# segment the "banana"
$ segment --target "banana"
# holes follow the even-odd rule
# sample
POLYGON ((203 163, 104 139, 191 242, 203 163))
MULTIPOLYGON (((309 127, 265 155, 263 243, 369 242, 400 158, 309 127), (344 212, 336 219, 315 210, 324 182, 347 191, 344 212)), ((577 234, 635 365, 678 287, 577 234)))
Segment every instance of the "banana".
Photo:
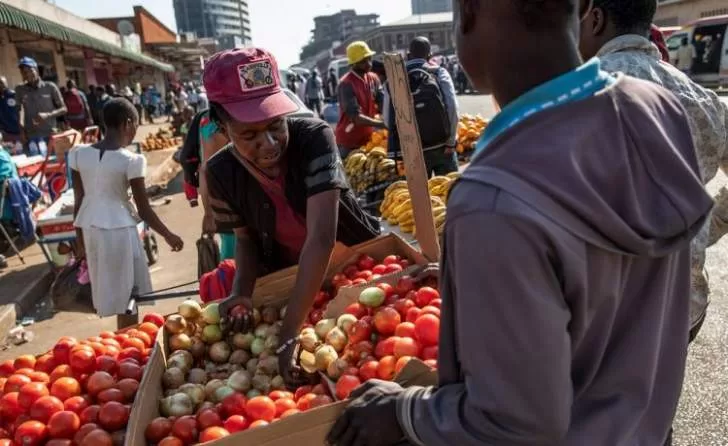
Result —
POLYGON ((443 214, 438 215, 434 220, 436 227, 443 225, 446 219, 446 213, 441 213, 443 214))
POLYGON ((400 225, 400 230, 405 233, 412 233, 414 230, 414 225, 400 225))
POLYGON ((441 207, 433 208, 432 214, 435 219, 441 215, 444 215, 446 212, 446 207, 442 206, 444 207, 441 207))
POLYGON ((388 186, 385 190, 385 196, 397 190, 402 189, 406 189, 407 185, 406 181, 402 180, 398 180, 400 181, 396 181, 388 186))
POLYGON ((390 225, 394 225, 398 224, 398 220, 397 220, 396 216, 392 215, 387 220, 387 221, 390 225))
POLYGON ((398 215, 405 211, 407 208, 411 208, 411 200, 408 198, 402 202, 393 209, 393 213, 394 215, 398 215))
POLYGON ((452 172, 445 175, 449 178, 453 180, 459 179, 461 176, 462 175, 458 172, 452 172))

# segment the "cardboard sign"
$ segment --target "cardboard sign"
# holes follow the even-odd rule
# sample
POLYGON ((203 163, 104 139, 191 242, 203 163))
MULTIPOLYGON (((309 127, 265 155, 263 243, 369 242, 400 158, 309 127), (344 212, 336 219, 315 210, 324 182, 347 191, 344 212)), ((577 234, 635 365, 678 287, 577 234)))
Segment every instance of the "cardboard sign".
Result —
POLYGON ((418 241, 422 252, 430 262, 438 262, 440 252, 438 236, 434 222, 427 181, 429 176, 426 170, 423 154, 408 77, 403 57, 398 54, 384 54, 384 64, 387 76, 390 96, 394 106, 396 122, 405 167, 406 177, 412 205, 418 241))

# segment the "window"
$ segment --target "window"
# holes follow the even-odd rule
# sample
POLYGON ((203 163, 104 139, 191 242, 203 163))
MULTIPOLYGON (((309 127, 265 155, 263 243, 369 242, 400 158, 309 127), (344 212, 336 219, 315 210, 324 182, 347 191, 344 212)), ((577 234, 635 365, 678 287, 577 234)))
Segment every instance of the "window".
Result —
POLYGON ((728 8, 719 8, 721 9, 716 9, 708 11, 705 11, 700 14, 700 17, 703 18, 721 15, 725 15, 728 14, 728 8))
POLYGON ((666 44, 668 48, 669 51, 676 51, 681 46, 683 38, 687 37, 687 33, 682 33, 678 34, 675 34, 671 36, 666 40, 666 44))

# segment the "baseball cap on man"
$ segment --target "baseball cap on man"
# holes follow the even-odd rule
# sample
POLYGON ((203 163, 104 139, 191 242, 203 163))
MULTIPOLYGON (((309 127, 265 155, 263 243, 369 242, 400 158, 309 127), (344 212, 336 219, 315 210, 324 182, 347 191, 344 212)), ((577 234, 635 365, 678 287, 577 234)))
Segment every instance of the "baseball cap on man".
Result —
POLYGON ((209 101, 219 103, 235 120, 245 123, 256 123, 279 117, 298 110, 298 106, 288 97, 281 87, 281 82, 277 62, 271 53, 263 49, 250 47, 228 50, 216 53, 204 65, 203 82, 209 101))
POLYGON ((20 59, 18 63, 18 67, 21 67, 26 66, 30 68, 38 68, 37 62, 32 58, 30 57, 24 57, 20 59))
POLYGON ((346 53, 347 53, 348 64, 353 65, 359 62, 368 57, 370 57, 376 54, 375 52, 371 50, 367 43, 363 41, 355 41, 348 45, 346 53))

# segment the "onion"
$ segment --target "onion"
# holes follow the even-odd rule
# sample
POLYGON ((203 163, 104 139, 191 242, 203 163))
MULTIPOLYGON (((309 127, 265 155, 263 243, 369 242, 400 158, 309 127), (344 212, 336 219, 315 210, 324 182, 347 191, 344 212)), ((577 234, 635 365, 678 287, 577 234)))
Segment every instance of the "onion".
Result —
POLYGON ((179 387, 178 391, 187 395, 191 399, 194 406, 197 406, 203 402, 204 402, 206 394, 205 393, 205 386, 198 384, 187 383, 179 387))
POLYGON ((286 314, 287 310, 287 306, 285 306, 281 308, 279 312, 279 317, 281 320, 285 319, 286 314))
POLYGON ((342 329, 344 333, 348 333, 350 328, 353 324, 357 322, 356 316, 347 313, 340 316, 337 320, 337 326, 342 329))
POLYGON ((264 345, 265 351, 273 353, 275 352, 279 344, 279 340, 278 336, 274 335, 273 335, 266 337, 264 341, 264 345))
POLYGON ((193 343, 191 338, 185 333, 173 334, 175 335, 170 336, 169 341, 169 345, 170 349, 174 351, 183 350, 187 350, 191 348, 193 343))
POLYGON ((272 376, 278 373, 278 357, 272 356, 265 359, 260 360, 257 365, 256 374, 263 374, 267 375, 272 376))
POLYGON ((189 336, 195 336, 198 330, 196 323, 192 322, 187 322, 187 326, 183 332, 189 336))
POLYGON ((206 346, 204 342, 198 337, 194 337, 192 340, 192 345, 189 350, 194 358, 199 360, 205 357, 206 351, 206 346))
POLYGON ((339 357, 338 359, 330 363, 325 373, 332 379, 337 380, 350 366, 347 361, 339 357))
POLYGON ((216 390, 214 396, 214 401, 219 403, 223 401, 226 397, 236 392, 231 388, 225 385, 223 385, 216 390))
POLYGON ((305 351, 313 353, 320 342, 317 335, 313 328, 308 327, 302 330, 299 336, 299 341, 302 347, 305 351))
POLYGON ((270 326, 270 325, 266 323, 262 323, 258 325, 257 325, 254 331, 254 335, 259 338, 263 338, 265 337, 270 326))
POLYGON ((253 320, 254 324, 253 325, 257 327, 261 322, 261 315, 260 311, 256 308, 254 308, 253 311, 253 320))
POLYGON ((282 376, 278 375, 276 375, 271 381, 271 386, 273 390, 282 390, 286 389, 285 382, 282 376))
POLYGON ((274 355, 274 354, 267 350, 264 350, 258 357, 259 360, 262 360, 267 358, 274 355))
POLYGON ((211 373, 217 371, 217 366, 214 362, 207 360, 209 361, 205 361, 205 369, 206 373, 210 374, 211 373))
POLYGON ((316 358, 314 353, 304 350, 303 350, 300 355, 299 361, 302 368, 308 373, 316 373, 316 358))
POLYGON ((230 375, 227 381, 227 386, 238 392, 247 392, 251 387, 251 379, 250 374, 246 371, 236 371, 230 375))
POLYGON ((178 350, 172 354, 169 358, 167 362, 167 368, 177 368, 181 369, 185 373, 191 369, 193 365, 194 359, 191 353, 187 351, 183 350, 178 350))
POLYGON ((251 375, 255 373, 257 369, 257 367, 259 360, 256 358, 251 358, 246 364, 246 369, 251 375))
POLYGON ((176 389, 185 383, 185 375, 183 371, 178 368, 168 368, 164 373, 162 378, 163 384, 166 389, 176 389))
POLYGON ((270 376, 262 374, 256 374, 252 379, 252 386, 263 394, 268 394, 271 390, 271 382, 272 378, 270 376))
POLYGON ((227 343, 222 341, 214 343, 210 348, 208 353, 211 359, 217 363, 223 363, 227 361, 231 353, 231 349, 227 343))
POLYGON ((266 332, 265 337, 273 336, 277 336, 279 335, 282 328, 282 323, 278 322, 271 325, 266 332))
POLYGON ((251 390, 247 392, 246 397, 249 400, 255 397, 263 395, 262 394, 259 390, 255 389, 251 389, 251 390))
POLYGON ((206 324, 219 324, 221 319, 219 311, 219 303, 211 303, 202 310, 201 317, 206 324))
POLYGON ((177 314, 173 314, 168 317, 165 322, 165 328, 169 333, 174 334, 178 334, 183 332, 187 325, 187 322, 182 316, 177 314))
POLYGON ((240 349, 233 351, 228 361, 232 364, 246 364, 250 360, 251 356, 249 352, 245 350, 240 349))
POLYGON ((335 327, 327 334, 326 339, 326 343, 332 346, 337 352, 341 352, 346 346, 348 340, 346 335, 341 328, 335 327))
POLYGON ((240 349, 249 350, 254 339, 255 339, 255 335, 251 333, 236 333, 232 339, 232 343, 236 348, 240 349))
POLYGON ((251 345, 251 353, 255 356, 257 356, 261 354, 265 349, 265 343, 264 339, 258 337, 257 336, 251 345))
POLYGON ((329 331, 336 327, 336 319, 322 319, 316 324, 314 329, 317 336, 321 339, 325 339, 329 331))
POLYGON ((223 337, 222 332, 219 325, 213 324, 205 326, 202 332, 202 336, 201 337, 204 342, 210 344, 215 343, 221 341, 223 337))
POLYGON ((205 387, 206 400, 214 402, 214 395, 218 388, 225 386, 225 383, 221 380, 217 379, 213 379, 208 382, 205 387))
POLYGON ((322 371, 326 371, 330 363, 338 359, 338 355, 336 351, 332 346, 328 345, 322 345, 316 350, 315 355, 315 360, 316 368, 322 371))
POLYGON ((197 301, 191 300, 185 300, 178 308, 178 313, 186 319, 191 320, 195 320, 201 315, 202 309, 200 305, 197 301))
POLYGON ((264 323, 268 324, 272 324, 278 320, 278 312, 275 308, 271 307, 264 307, 261 311, 261 318, 264 323))
POLYGON ((179 417, 193 414, 194 410, 194 406, 190 397, 184 393, 178 393, 160 400, 160 411, 163 416, 170 417, 179 417))
POLYGON ((196 384, 201 384, 203 385, 207 383, 207 373, 202 369, 198 368, 194 368, 189 372, 187 380, 189 383, 196 384))

